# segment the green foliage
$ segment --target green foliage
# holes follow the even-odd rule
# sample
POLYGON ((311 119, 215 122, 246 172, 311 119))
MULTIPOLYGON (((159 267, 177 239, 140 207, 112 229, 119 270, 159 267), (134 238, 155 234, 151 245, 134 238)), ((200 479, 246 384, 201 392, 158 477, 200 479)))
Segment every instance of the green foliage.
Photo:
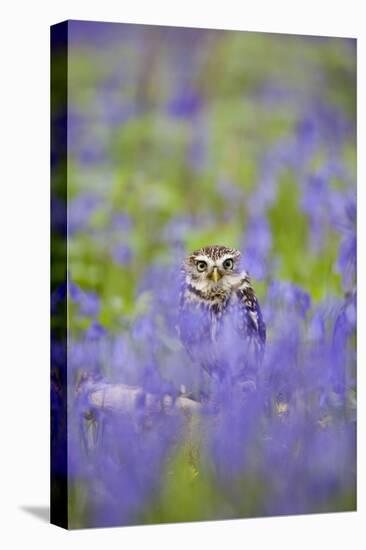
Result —
POLYGON ((273 254, 279 263, 276 274, 277 278, 291 281, 306 289, 315 300, 320 300, 328 294, 341 294, 340 275, 334 271, 334 265, 337 257, 338 247, 338 235, 327 227, 328 232, 325 244, 320 254, 314 254, 309 247, 309 233, 307 216, 299 209, 299 190, 294 175, 285 172, 280 183, 277 199, 269 214, 273 238, 273 254))

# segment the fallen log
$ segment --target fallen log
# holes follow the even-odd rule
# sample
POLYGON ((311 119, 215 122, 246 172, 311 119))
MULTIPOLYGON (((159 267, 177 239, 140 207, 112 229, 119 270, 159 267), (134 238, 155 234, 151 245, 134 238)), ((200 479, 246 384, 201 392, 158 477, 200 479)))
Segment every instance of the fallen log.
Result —
POLYGON ((139 409, 143 409, 148 413, 163 413, 170 414, 177 410, 187 413, 193 413, 197 411, 201 408, 201 404, 187 396, 181 395, 175 398, 168 394, 161 396, 146 392, 141 387, 128 385, 120 383, 115 384, 106 382, 101 382, 90 380, 80 381, 77 387, 77 394, 82 399, 83 407, 86 413, 91 410, 101 412, 112 413, 129 414, 139 409))

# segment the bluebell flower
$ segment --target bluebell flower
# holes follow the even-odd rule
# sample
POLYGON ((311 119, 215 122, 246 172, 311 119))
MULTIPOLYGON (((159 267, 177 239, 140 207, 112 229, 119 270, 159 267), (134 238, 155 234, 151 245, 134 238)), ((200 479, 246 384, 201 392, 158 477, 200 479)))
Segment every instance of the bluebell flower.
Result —
POLYGON ((301 208, 307 215, 309 220, 310 240, 310 244, 313 252, 319 252, 324 246, 328 219, 329 187, 327 179, 321 174, 311 174, 303 183, 303 193, 301 201, 301 208))
POLYGON ((297 139, 301 144, 311 148, 318 143, 319 136, 316 119, 308 114, 298 120, 296 128, 296 135, 297 139))
POLYGON ((230 204, 234 206, 244 199, 244 194, 242 189, 237 185, 229 180, 220 178, 216 184, 216 188, 218 192, 223 199, 230 204))
POLYGON ((100 310, 100 298, 96 293, 88 291, 89 292, 84 292, 79 300, 79 309, 80 313, 87 316, 94 317, 98 315, 100 310))
POLYGON ((309 309, 311 304, 311 298, 309 294, 299 287, 288 282, 282 281, 275 281, 270 285, 269 292, 269 299, 275 308, 277 304, 281 308, 287 308, 292 309, 299 313, 301 317, 305 316, 309 309))
POLYGON ((346 291, 348 291, 352 289, 355 283, 356 271, 357 249, 356 224, 356 209, 355 202, 352 198, 346 202, 345 209, 345 214, 343 224, 341 225, 342 239, 340 244, 338 257, 336 265, 337 270, 342 274, 343 285, 346 291))
POLYGON ((70 152, 81 164, 88 165, 93 165, 100 164, 106 161, 107 157, 107 150, 105 141, 100 137, 94 136, 91 134, 85 137, 76 150, 70 152))
MULTIPOLYGON (((160 266, 151 267, 145 275, 144 292, 150 289, 152 299, 149 310, 133 322, 127 334, 114 338, 96 321, 92 322, 82 338, 71 343, 69 351, 69 368, 74 372, 87 369, 100 388, 106 383, 105 375, 115 383, 130 383, 140 388, 140 396, 129 415, 114 415, 106 411, 90 410, 89 402, 80 396, 74 418, 83 418, 81 425, 73 425, 70 431, 70 476, 82 476, 91 492, 88 497, 93 504, 93 525, 110 525, 133 522, 138 513, 162 487, 165 461, 183 434, 184 418, 178 414, 162 414, 162 409, 148 410, 146 394, 154 395, 158 404, 168 396, 173 405, 183 385, 187 393, 198 387, 202 401, 198 421, 201 428, 194 471, 209 474, 229 503, 240 503, 243 497, 237 479, 261 479, 264 492, 256 510, 263 514, 305 513, 320 509, 347 489, 354 481, 355 448, 352 427, 337 420, 354 386, 352 344, 356 320, 354 295, 345 301, 329 299, 315 308, 305 290, 286 282, 273 282, 263 308, 270 331, 263 364, 256 383, 250 388, 241 383, 241 373, 237 371, 239 343, 233 330, 224 331, 222 343, 225 359, 225 373, 213 373, 208 382, 198 376, 196 365, 177 345, 176 290, 167 282, 174 280, 173 269, 160 266), (94 452, 87 451, 92 423, 104 427, 94 433, 94 452), (337 456, 328 468, 326 458, 336 452, 337 456), (346 479, 341 475, 345 464, 351 465, 346 479)), ((85 292, 72 283, 70 289, 73 299, 80 302, 85 292)), ((263 235, 263 250, 271 242, 263 235)), ((189 330, 195 329, 189 318, 189 330)))
POLYGON ((272 241, 271 230, 267 218, 262 216, 261 216, 250 219, 244 234, 244 242, 242 258, 242 262, 244 267, 254 278, 259 280, 264 279, 267 275, 270 264, 270 253, 272 246, 272 241))
POLYGON ((79 306, 79 312, 83 315, 90 317, 95 317, 99 314, 100 308, 100 299, 98 295, 94 292, 90 291, 84 291, 73 282, 70 280, 68 286, 71 299, 79 306))
POLYGON ((208 157, 209 135, 209 130, 207 121, 203 114, 197 114, 192 120, 190 141, 187 148, 186 159, 189 167, 196 173, 201 173, 208 168, 208 157))
POLYGON ((111 256, 116 263, 123 266, 130 264, 131 261, 133 257, 133 254, 131 249, 127 244, 121 243, 117 243, 111 247, 111 256))
POLYGON ((88 228, 91 217, 101 204, 101 200, 99 196, 88 192, 89 193, 82 193, 68 202, 68 214, 67 218, 68 222, 68 231, 70 235, 78 231, 82 231, 88 228))
POLYGON ((98 322, 94 320, 91 324, 86 332, 86 338, 90 340, 93 340, 98 339, 106 335, 106 329, 98 322))
POLYGON ((140 317, 133 323, 131 332, 134 338, 139 341, 147 342, 152 340, 156 334, 156 329, 154 321, 150 316, 144 316, 140 317))
POLYGON ((120 128, 124 124, 137 115, 137 105, 133 100, 128 102, 122 97, 119 89, 122 84, 117 82, 112 82, 107 84, 109 86, 102 86, 99 91, 95 103, 95 108, 100 117, 102 123, 112 129, 114 127, 120 128))
POLYGON ((196 115, 200 110, 202 105, 202 101, 200 95, 195 90, 187 88, 183 90, 178 91, 176 95, 172 98, 168 105, 168 113, 174 117, 183 118, 190 118, 196 115))
POLYGON ((133 223, 131 218, 127 213, 123 212, 118 212, 113 215, 111 221, 111 226, 112 230, 120 232, 124 234, 129 232, 132 228, 133 227, 133 223))
POLYGON ((171 218, 165 225, 162 231, 162 235, 165 241, 174 244, 183 242, 194 224, 193 218, 189 216, 177 216, 171 218))

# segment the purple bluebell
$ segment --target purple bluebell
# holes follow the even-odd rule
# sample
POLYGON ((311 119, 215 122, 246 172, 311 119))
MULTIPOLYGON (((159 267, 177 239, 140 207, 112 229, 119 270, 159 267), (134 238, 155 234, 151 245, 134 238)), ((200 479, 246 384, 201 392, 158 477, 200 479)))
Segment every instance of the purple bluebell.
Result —
POLYGON ((309 221, 310 242, 311 250, 316 253, 321 251, 324 247, 328 221, 329 185, 327 179, 324 178, 322 174, 313 174, 308 176, 303 184, 303 193, 301 201, 301 209, 307 214, 309 221))
POLYGON ((344 208, 345 213, 343 217, 344 220, 340 227, 342 233, 342 237, 339 249, 339 253, 336 266, 337 270, 342 274, 343 286, 348 292, 354 284, 356 275, 357 242, 356 231, 356 206, 353 197, 347 201, 344 208))
POLYGON ((305 316, 309 309, 311 304, 311 298, 309 294, 299 287, 286 281, 275 281, 270 285, 269 292, 269 299, 272 303, 272 307, 276 307, 283 308, 284 306, 299 313, 301 317, 305 317, 305 316))
POLYGON ((123 212, 120 212, 113 214, 110 225, 112 230, 117 232, 120 233, 125 234, 129 232, 132 228, 133 226, 133 222, 131 218, 127 213, 123 212))
POLYGON ((267 275, 270 264, 270 254, 272 246, 272 238, 270 226, 266 217, 261 216, 250 219, 244 234, 244 244, 242 247, 242 262, 244 267, 254 279, 263 280, 267 275))
POLYGON ((202 101, 200 96, 198 92, 192 89, 186 88, 187 89, 178 90, 177 92, 170 101, 168 105, 168 113, 172 116, 180 118, 190 118, 196 115, 199 111, 202 105, 202 101))
POLYGON ((127 244, 121 243, 117 243, 111 247, 111 256, 116 263, 123 266, 126 265, 130 264, 131 261, 133 257, 133 254, 131 249, 127 244))
POLYGON ((69 201, 68 206, 67 220, 68 222, 68 231, 70 235, 74 234, 76 232, 86 230, 89 225, 91 217, 101 204, 101 198, 98 196, 89 192, 81 193, 73 199, 69 201))
POLYGON ((79 313, 88 317, 95 317, 99 314, 100 308, 100 299, 97 293, 90 291, 86 291, 78 287, 74 282, 70 281, 68 286, 71 299, 79 306, 79 313))

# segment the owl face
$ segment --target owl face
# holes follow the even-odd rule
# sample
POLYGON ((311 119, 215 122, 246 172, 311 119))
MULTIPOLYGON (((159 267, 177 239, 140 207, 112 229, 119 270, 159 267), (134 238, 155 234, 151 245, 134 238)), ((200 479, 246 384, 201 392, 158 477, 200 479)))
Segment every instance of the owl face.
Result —
POLYGON ((186 279, 186 283, 191 285, 198 290, 205 292, 216 289, 228 290, 237 286, 241 280, 241 274, 239 266, 240 254, 239 250, 222 246, 215 245, 204 247, 195 251, 184 260, 183 268, 186 279))

